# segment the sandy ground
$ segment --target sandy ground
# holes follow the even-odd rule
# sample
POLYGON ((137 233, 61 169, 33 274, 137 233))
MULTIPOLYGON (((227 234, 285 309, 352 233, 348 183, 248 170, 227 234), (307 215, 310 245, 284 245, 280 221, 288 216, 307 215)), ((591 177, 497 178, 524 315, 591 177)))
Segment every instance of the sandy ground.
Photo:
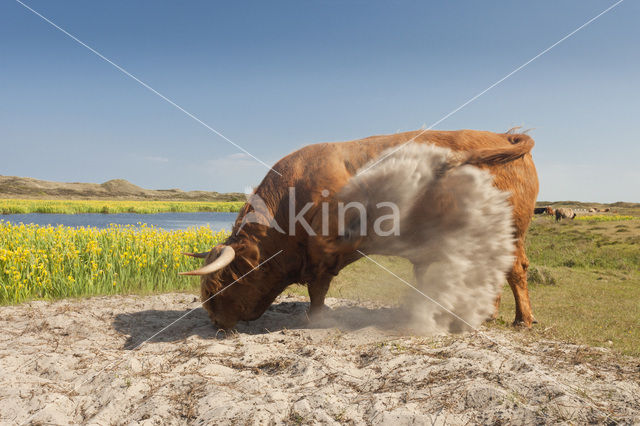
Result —
POLYGON ((480 333, 437 337, 411 336, 407 330, 397 330, 397 310, 329 298, 331 309, 320 322, 308 323, 303 298, 281 297, 259 321, 240 324, 235 333, 216 333, 203 310, 199 308, 158 335, 154 334, 200 304, 193 294, 168 294, 148 297, 134 296, 33 303, 0 309, 0 421, 4 424, 131 424, 328 423, 383 424, 550 423, 640 423, 640 360, 619 357, 607 350, 547 341, 531 341, 526 332, 485 329, 480 333))

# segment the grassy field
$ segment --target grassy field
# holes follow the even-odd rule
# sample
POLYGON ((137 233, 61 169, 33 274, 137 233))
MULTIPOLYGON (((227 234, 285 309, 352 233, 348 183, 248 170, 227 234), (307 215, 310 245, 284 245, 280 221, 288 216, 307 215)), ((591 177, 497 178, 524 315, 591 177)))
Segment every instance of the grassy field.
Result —
POLYGON ((613 215, 592 215, 578 216, 574 219, 578 221, 595 222, 605 222, 620 221, 633 220, 635 216, 627 215, 619 215, 615 214, 613 215))
POLYGON ((100 213, 131 213, 146 214, 166 212, 238 212, 245 202, 211 202, 155 201, 128 201, 106 200, 31 200, 9 199, 0 199, 0 214, 52 213, 61 214, 100 213))
MULTIPOLYGON (((596 216, 579 220, 556 222, 549 216, 536 217, 531 227, 527 243, 531 265, 529 275, 531 300, 538 324, 529 332, 532 338, 550 338, 613 348, 624 354, 640 356, 640 218, 616 217, 612 215, 606 219, 596 216)), ((198 279, 177 276, 178 271, 194 268, 198 261, 179 255, 181 251, 206 250, 225 238, 225 233, 213 234, 208 228, 170 232, 150 227, 139 229, 128 227, 114 227, 106 230, 14 225, 0 222, 0 304, 15 303, 36 298, 50 299, 75 296, 123 293, 143 293, 182 290, 197 291, 198 279)), ((345 268, 333 282, 328 296, 395 303, 412 290, 365 258, 345 268)), ((376 256, 377 261, 407 281, 412 282, 411 264, 402 259, 376 256)), ((514 315, 513 297, 506 284, 498 319, 492 327, 509 327, 514 315)), ((293 285, 287 292, 306 295, 306 287, 293 285)))
MULTIPOLYGON (((535 220, 531 228, 528 243, 528 252, 531 260, 530 283, 530 293, 535 316, 539 322, 531 331, 533 337, 548 337, 599 346, 612 347, 626 354, 640 356, 640 220, 603 222, 585 220, 556 223, 550 218, 541 217, 535 220)), ((507 286, 503 300, 498 325, 505 325, 511 322, 514 309, 514 303, 507 286)))

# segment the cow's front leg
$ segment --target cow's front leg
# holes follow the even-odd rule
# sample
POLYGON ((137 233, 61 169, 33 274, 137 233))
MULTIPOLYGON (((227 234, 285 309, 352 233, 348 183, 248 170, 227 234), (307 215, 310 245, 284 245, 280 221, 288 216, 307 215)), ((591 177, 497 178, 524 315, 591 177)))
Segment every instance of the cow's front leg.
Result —
POLYGON ((318 316, 326 307, 324 304, 325 298, 329 288, 333 276, 329 274, 323 274, 307 284, 310 300, 309 317, 318 316))

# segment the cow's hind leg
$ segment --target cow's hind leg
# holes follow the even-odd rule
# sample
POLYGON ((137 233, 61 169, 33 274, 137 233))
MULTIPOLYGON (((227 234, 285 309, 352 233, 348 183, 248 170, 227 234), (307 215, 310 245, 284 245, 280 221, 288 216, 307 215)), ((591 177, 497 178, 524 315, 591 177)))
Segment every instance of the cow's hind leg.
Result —
POLYGON ((309 317, 313 317, 321 313, 325 307, 324 303, 333 275, 329 274, 323 274, 307 284, 310 301, 309 317))
POLYGON ((534 321, 529 296, 527 285, 527 271, 529 262, 524 249, 524 245, 521 238, 516 244, 516 259, 514 265, 507 278, 515 299, 516 313, 514 325, 523 325, 530 328, 534 321))

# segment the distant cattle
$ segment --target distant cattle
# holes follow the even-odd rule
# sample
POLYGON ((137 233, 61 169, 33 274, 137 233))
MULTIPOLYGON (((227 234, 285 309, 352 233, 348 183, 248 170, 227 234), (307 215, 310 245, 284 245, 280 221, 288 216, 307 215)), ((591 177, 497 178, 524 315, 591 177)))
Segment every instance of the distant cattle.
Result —
POLYGON ((593 213, 598 211, 597 209, 593 208, 589 208, 588 212, 593 213))
POLYGON ((611 211, 610 208, 606 208, 604 209, 600 209, 599 212, 609 212, 611 211))
POLYGON ((554 214, 554 210, 551 207, 548 206, 544 207, 534 208, 534 214, 547 214, 552 215, 554 214))
POLYGON ((559 221, 566 218, 570 219, 574 219, 576 216, 576 214, 572 209, 568 208, 557 208, 555 211, 555 217, 556 221, 559 221))

